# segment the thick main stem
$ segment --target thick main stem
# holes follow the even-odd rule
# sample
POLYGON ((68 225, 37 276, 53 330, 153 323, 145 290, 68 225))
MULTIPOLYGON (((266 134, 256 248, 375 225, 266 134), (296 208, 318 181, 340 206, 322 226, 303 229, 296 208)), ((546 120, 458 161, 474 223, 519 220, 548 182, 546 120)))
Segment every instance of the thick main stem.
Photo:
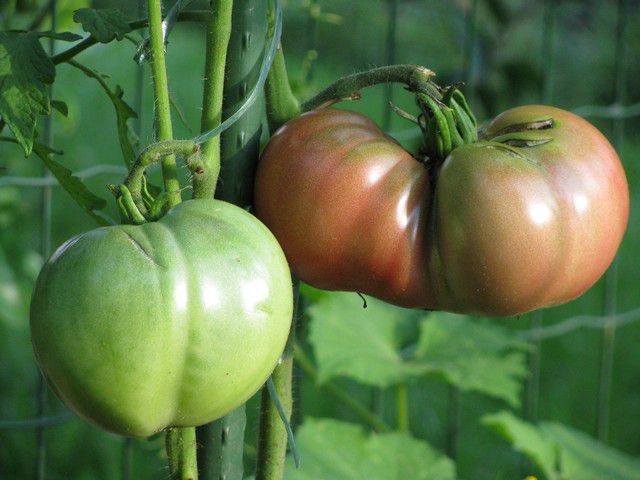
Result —
MULTIPOLYGON (((224 81, 227 49, 231 32, 233 0, 219 0, 213 3, 212 19, 207 23, 206 42, 206 55, 204 77, 203 106, 201 120, 201 132, 206 132, 218 126, 222 120, 224 81)), ((193 180, 194 198, 213 198, 220 169, 220 136, 218 135, 205 142, 202 146, 203 173, 195 175, 193 180)))
MULTIPOLYGON (((150 59, 153 81, 156 117, 156 135, 158 141, 172 140, 173 136, 169 95, 165 58, 162 24, 161 0, 148 0, 150 45, 151 55, 150 59)), ((162 159, 162 173, 165 191, 169 194, 167 206, 171 207, 181 202, 175 155, 168 155, 162 159)))

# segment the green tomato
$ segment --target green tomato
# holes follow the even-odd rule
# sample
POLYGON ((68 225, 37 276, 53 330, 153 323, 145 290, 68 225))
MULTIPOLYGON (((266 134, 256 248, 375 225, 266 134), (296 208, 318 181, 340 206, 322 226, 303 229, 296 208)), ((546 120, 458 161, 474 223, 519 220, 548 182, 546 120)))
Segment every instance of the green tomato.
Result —
POLYGON ((138 226, 123 225, 98 228, 70 239, 56 251, 40 272, 32 299, 30 316, 32 340, 38 363, 49 384, 65 404, 82 417, 110 431, 130 436, 145 437, 171 426, 198 426, 220 417, 244 403, 264 383, 281 357, 291 325, 293 304, 291 276, 283 252, 274 237, 258 219, 232 204, 215 200, 191 200, 175 207, 159 221, 138 226))

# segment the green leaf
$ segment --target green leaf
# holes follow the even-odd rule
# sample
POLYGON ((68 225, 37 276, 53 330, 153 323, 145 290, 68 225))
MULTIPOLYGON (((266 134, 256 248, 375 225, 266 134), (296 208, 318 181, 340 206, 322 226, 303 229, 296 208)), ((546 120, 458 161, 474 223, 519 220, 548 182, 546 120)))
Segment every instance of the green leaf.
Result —
POLYGON ((481 421, 485 425, 510 442, 515 450, 524 454, 532 460, 542 471, 549 480, 559 480, 559 473, 557 469, 557 446, 549 441, 536 427, 518 418, 508 411, 504 411, 484 416, 481 421))
POLYGON ((109 97, 116 111, 116 119, 119 143, 126 167, 130 168, 136 160, 136 146, 138 142, 137 136, 128 123, 128 119, 137 118, 137 114, 123 99, 124 92, 118 84, 113 92, 105 81, 106 76, 87 67, 72 59, 69 64, 81 70, 85 75, 98 81, 98 82, 109 97))
POLYGON ((45 31, 43 32, 37 32, 38 37, 41 38, 45 37, 69 42, 73 42, 82 39, 82 36, 71 32, 61 32, 45 31))
POLYGON ((456 477, 454 464, 449 458, 433 449, 429 444, 403 433, 367 434, 360 426, 334 420, 307 418, 296 434, 296 440, 301 456, 301 469, 296 469, 291 458, 287 459, 284 478, 290 480, 454 480, 456 477))
POLYGON ((525 354, 521 351, 529 347, 506 330, 492 324, 463 316, 439 312, 428 315, 422 323, 420 337, 415 354, 412 360, 421 367, 424 374, 434 375, 464 391, 474 391, 507 401, 512 406, 519 406, 522 381, 526 375, 525 354))
POLYGON ((597 441, 582 432, 555 422, 543 422, 537 427, 519 419, 509 412, 500 412, 483 417, 483 423, 491 428, 512 443, 514 449, 526 454, 543 472, 551 480, 640 480, 640 460, 597 441))
POLYGON ((47 168, 54 176, 60 184, 80 207, 100 225, 109 225, 103 218, 94 212, 103 209, 106 205, 106 201, 90 192, 78 177, 74 176, 70 171, 59 163, 52 159, 54 151, 41 144, 35 143, 33 149, 34 153, 41 159, 47 168))
POLYGON ((415 322, 422 312, 395 307, 374 299, 368 300, 368 307, 364 309, 362 300, 354 293, 329 293, 307 309, 307 313, 311 319, 309 339, 314 348, 318 369, 318 381, 322 383, 332 377, 344 375, 369 385, 384 387, 403 381, 414 373, 414 369, 403 361, 399 351, 402 323, 415 322))
POLYGON ((52 84, 55 78, 55 67, 38 40, 38 35, 33 32, 28 33, 20 32, 0 32, 0 116, 9 127, 23 149, 26 157, 32 152, 37 115, 49 115, 50 107, 47 85, 52 84))
POLYGON ((56 100, 51 100, 50 103, 51 106, 65 117, 69 116, 68 115, 68 107, 66 103, 62 101, 56 100))
POLYGON ((100 43, 108 43, 115 39, 122 40, 126 34, 131 31, 128 21, 122 12, 118 9, 101 9, 83 8, 75 11, 73 17, 74 21, 81 24, 84 30, 89 33, 100 43))
POLYGON ((518 406, 522 379, 526 376, 525 356, 523 351, 528 345, 502 328, 467 317, 444 313, 431 313, 426 315, 422 312, 394 307, 374 299, 369 300, 368 308, 364 309, 362 301, 355 294, 341 293, 328 293, 323 295, 306 310, 311 320, 309 339, 313 346, 318 368, 318 381, 321 383, 333 377, 345 376, 368 385, 387 387, 414 377, 427 376, 435 377, 466 391, 474 391, 507 401, 511 405, 518 406), (402 348, 409 342, 413 347, 402 348))

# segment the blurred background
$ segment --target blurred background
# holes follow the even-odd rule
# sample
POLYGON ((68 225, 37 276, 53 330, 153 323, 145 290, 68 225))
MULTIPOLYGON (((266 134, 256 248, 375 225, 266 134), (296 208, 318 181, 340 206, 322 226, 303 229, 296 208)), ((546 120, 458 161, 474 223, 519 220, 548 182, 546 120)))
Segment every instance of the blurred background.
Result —
MULTIPOLYGON (((425 318, 372 303, 373 316, 401 318, 389 328, 398 333, 384 339, 391 348, 401 350, 428 324, 455 336, 449 325, 460 325, 458 335, 481 338, 469 324, 509 339, 500 343, 447 343, 447 361, 422 376, 408 379, 410 430, 414 438, 449 456, 457 471, 423 478, 520 479, 529 473, 552 479, 554 466, 541 467, 535 442, 553 436, 578 466, 558 478, 640 479, 640 230, 640 94, 635 82, 640 75, 640 0, 574 0, 288 0, 283 2, 285 19, 282 41, 295 92, 303 99, 341 76, 374 66, 392 63, 417 63, 434 70, 442 84, 465 81, 464 93, 481 122, 512 106, 540 102, 575 111, 592 121, 613 143, 626 168, 631 194, 631 217, 614 271, 579 299, 559 307, 514 319, 448 319, 443 316, 425 318), (522 433, 508 417, 486 417, 497 412, 509 412, 540 429, 522 433), (475 353, 488 355, 484 371, 457 364, 473 361, 475 353), (569 432, 572 436, 566 443, 556 439, 569 432)), ((28 308, 31 289, 44 257, 42 212, 41 163, 36 157, 25 159, 17 146, 0 142, 0 370, 0 478, 34 478, 38 463, 37 430, 27 420, 37 417, 38 375, 29 339, 28 308)), ((50 425, 39 433, 46 446, 46 479, 166 478, 163 436, 127 442, 75 418, 49 393, 42 412, 50 425)), ((117 138, 114 109, 98 83, 63 63, 58 67, 53 97, 68 104, 69 116, 53 113, 53 146, 65 151, 59 161, 83 177, 92 191, 109 200, 108 215, 118 218, 105 184, 119 181, 125 174, 117 138)), ((324 381, 341 390, 394 425, 396 382, 330 367, 321 360, 332 353, 327 344, 326 317, 363 315, 359 301, 305 289, 304 303, 309 307, 302 330, 303 346, 324 381), (331 308, 346 301, 340 314, 331 308)), ((167 57, 171 92, 175 100, 174 125, 176 138, 192 137, 199 125, 203 63, 203 29, 199 24, 178 24, 171 35, 167 57)), ((107 84, 124 88, 124 99, 139 112, 140 144, 152 142, 152 98, 149 71, 134 64, 135 45, 125 40, 91 48, 77 57, 85 64, 109 75, 107 84)), ((391 112, 386 99, 413 113, 412 98, 400 88, 380 86, 364 91, 361 100, 340 106, 366 113, 409 148, 417 137, 412 125, 391 112)), ((306 418, 330 418, 369 428, 363 419, 318 386, 316 375, 298 368, 294 424, 304 427, 306 418)), ((94 225, 60 187, 52 186, 51 248, 94 225)), ((123 9, 131 19, 140 18, 136 1, 58 0, 58 31, 83 32, 72 20, 72 11, 85 6, 123 9)), ((259 402, 249 401, 245 456, 248 473, 253 470, 259 402)), ((299 444, 307 465, 323 464, 312 447, 322 425, 309 423, 299 444)), ((20 9, 46 2, 23 0, 12 19, 12 28, 25 28, 34 14, 20 9)), ((190 8, 205 8, 207 2, 195 2, 190 8)), ((291 471, 286 478, 304 478, 291 471)), ((361 478, 335 475, 325 478, 361 478)))

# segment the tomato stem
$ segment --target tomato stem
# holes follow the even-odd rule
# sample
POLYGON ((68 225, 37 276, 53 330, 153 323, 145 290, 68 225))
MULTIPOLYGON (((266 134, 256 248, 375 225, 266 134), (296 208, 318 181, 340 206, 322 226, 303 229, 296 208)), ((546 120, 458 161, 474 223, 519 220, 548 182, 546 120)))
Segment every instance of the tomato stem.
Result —
POLYGON ((361 89, 379 84, 394 83, 403 83, 413 92, 426 92, 439 97, 441 88, 430 79, 436 74, 422 65, 401 64, 374 68, 368 71, 360 72, 341 78, 320 92, 302 105, 302 111, 310 111, 326 103, 336 99, 348 98, 361 89))
MULTIPOLYGON (((172 140, 173 136, 167 74, 166 69, 162 23, 161 0, 148 0, 149 29, 150 41, 150 62, 152 71, 156 118, 156 134, 157 140, 162 141, 172 140)), ((162 173, 165 191, 168 195, 168 207, 173 206, 181 202, 175 156, 167 155, 162 160, 162 173)))
MULTIPOLYGON (((200 147, 191 140, 166 140, 168 141, 158 142, 150 145, 142 151, 131 168, 129 174, 124 182, 125 187, 130 191, 133 202, 141 215, 148 217, 149 211, 143 200, 144 172, 147 167, 154 163, 160 161, 170 155, 175 159, 175 155, 183 156, 187 159, 186 163, 192 174, 197 175, 199 171, 204 171, 204 167, 198 154, 200 147)), ((171 194, 175 192, 167 192, 171 194)))
POLYGON ((197 480, 198 476, 196 457, 196 445, 195 428, 191 427, 187 428, 171 428, 166 431, 166 448, 168 457, 171 480, 197 480))
POLYGON ((291 89, 286 68, 285 60, 281 44, 280 44, 267 78, 265 89, 267 113, 267 117, 270 133, 273 133, 289 120, 300 114, 300 104, 291 89))
MULTIPOLYGON (((213 14, 206 27, 206 45, 204 79, 203 104, 201 120, 201 132, 206 132, 220 125, 222 118, 223 96, 225 69, 228 45, 231 32, 232 0, 220 0, 213 3, 213 14)), ((193 175, 194 198, 213 198, 220 170, 220 136, 216 135, 202 144, 202 152, 204 171, 193 175)))

